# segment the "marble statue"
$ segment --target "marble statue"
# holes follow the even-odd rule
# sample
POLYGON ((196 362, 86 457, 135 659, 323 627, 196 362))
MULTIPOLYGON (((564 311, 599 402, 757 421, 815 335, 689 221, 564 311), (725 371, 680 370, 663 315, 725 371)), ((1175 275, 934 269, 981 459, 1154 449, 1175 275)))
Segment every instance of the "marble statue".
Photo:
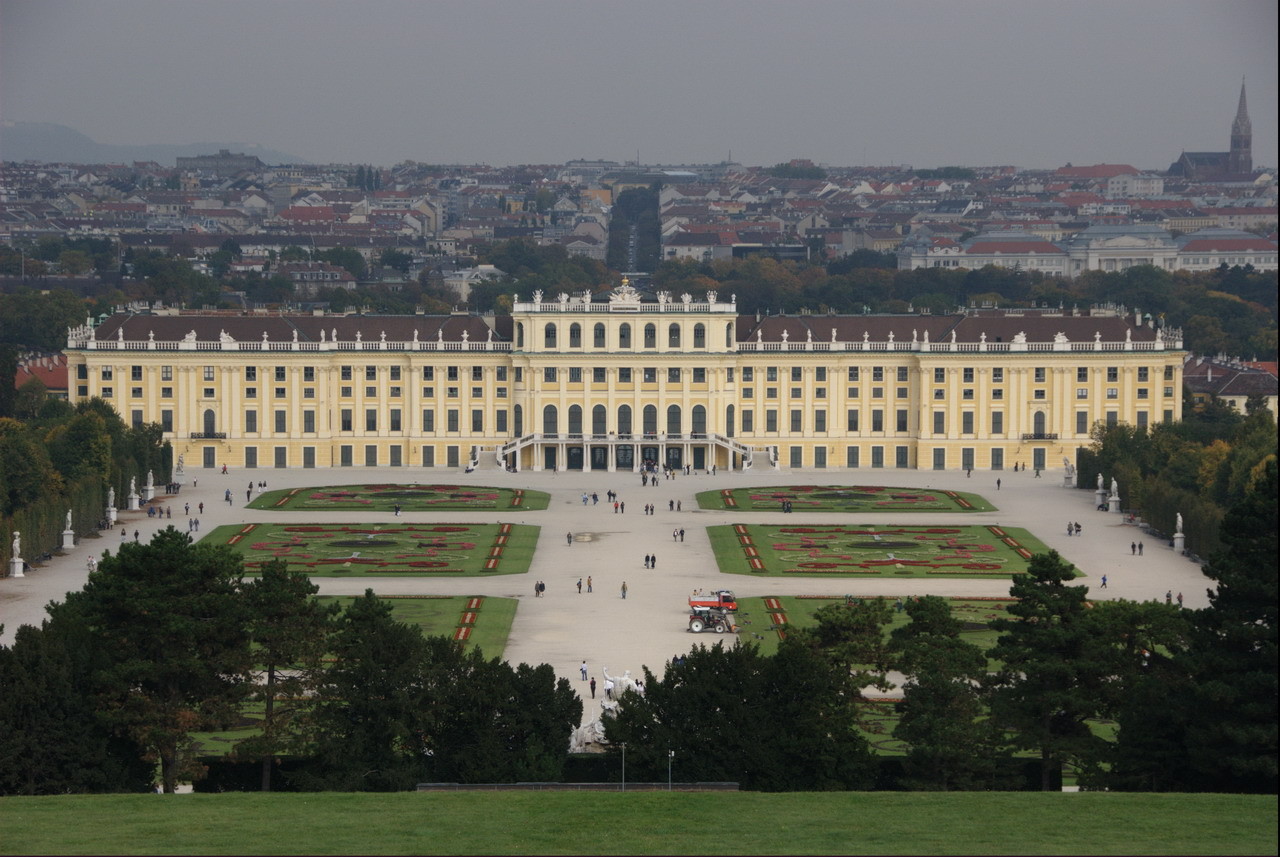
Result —
POLYGON ((1117 480, 1113 477, 1111 481, 1111 496, 1118 497, 1118 485, 1117 480))
POLYGON ((154 488, 155 483, 154 480, 154 474, 152 470, 148 470, 146 488, 154 488))
POLYGON ((1104 490, 1104 482, 1103 475, 1099 472, 1097 475, 1096 489, 1100 491, 1104 490))
POLYGON ((115 493, 114 488, 112 485, 109 489, 107 503, 108 508, 115 508, 115 493))
POLYGON ((1183 517, 1179 511, 1176 515, 1176 534, 1183 534, 1183 517))
POLYGON ((21 557, 21 542, 20 531, 14 530, 13 535, 11 558, 17 558, 21 557))
POLYGON ((136 476, 131 476, 130 487, 130 495, 132 496, 137 494, 136 483, 136 476))
POLYGON ((72 527, 72 510, 69 509, 66 514, 65 523, 65 530, 71 531, 72 527))

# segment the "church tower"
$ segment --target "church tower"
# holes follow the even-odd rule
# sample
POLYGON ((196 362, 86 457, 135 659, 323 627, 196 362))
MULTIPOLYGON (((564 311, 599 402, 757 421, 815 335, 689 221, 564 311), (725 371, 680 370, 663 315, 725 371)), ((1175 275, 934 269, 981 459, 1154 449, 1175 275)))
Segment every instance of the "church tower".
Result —
POLYGON ((1251 124, 1247 111, 1245 84, 1242 80, 1237 112, 1231 126, 1230 149, 1228 157, 1227 172, 1234 175, 1252 174, 1251 139, 1251 124))

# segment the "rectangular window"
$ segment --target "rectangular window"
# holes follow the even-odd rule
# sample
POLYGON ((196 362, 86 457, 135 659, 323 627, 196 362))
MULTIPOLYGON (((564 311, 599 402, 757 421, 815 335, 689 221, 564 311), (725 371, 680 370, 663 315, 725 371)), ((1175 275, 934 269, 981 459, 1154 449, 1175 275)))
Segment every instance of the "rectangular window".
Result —
POLYGON ((131 398, 142 398, 143 394, 143 387, 132 387, 130 394, 131 398))
POLYGON ((884 382, 884 367, 880 366, 872 367, 872 382, 884 382))
POLYGON ((826 367, 815 367, 815 380, 819 382, 825 382, 827 379, 827 371, 826 367))
POLYGON ((378 462, 377 449, 377 445, 365 445, 365 467, 376 467, 378 462))
POLYGON ((972 401, 975 397, 975 393, 973 388, 966 388, 962 390, 962 400, 968 401, 972 401))
POLYGON ((340 396, 344 398, 351 398, 353 395, 353 388, 350 386, 341 386, 340 389, 340 396))
POLYGON ((1087 387, 1078 387, 1076 392, 1077 400, 1084 400, 1088 398, 1088 393, 1089 391, 1087 387))
POLYGON ((274 413, 274 431, 278 434, 283 434, 287 432, 287 412, 284 410, 276 410, 274 413))
POLYGON ((799 446, 791 446, 789 449, 789 459, 790 467, 797 469, 803 467, 803 448, 799 446))
POLYGON ((391 408, 389 414, 389 427, 390 431, 397 432, 402 430, 402 411, 398 408, 391 408))
POLYGON ((447 412, 447 419, 446 432, 459 432, 459 411, 455 409, 449 409, 447 412))
POLYGON ((365 431, 370 432, 377 432, 377 409, 366 409, 365 431))
POLYGON ((353 430, 353 413, 351 409, 340 409, 340 431, 349 432, 353 430))
POLYGON ((347 467, 353 466, 353 447, 350 445, 342 445, 340 448, 340 454, 339 458, 340 466, 347 467))
POLYGON ((471 414, 471 431, 474 433, 483 433, 484 415, 483 409, 472 409, 471 414))
POLYGON ((170 409, 165 409, 161 411, 161 421, 162 431, 167 432, 173 432, 173 411, 170 409))
POLYGON ((274 398, 286 398, 287 396, 286 387, 275 387, 274 390, 274 398))
POLYGON ((896 431, 900 432, 904 432, 908 431, 908 411, 905 409, 898 409, 895 413, 895 417, 896 431))
POLYGON ((365 368, 365 381, 377 381, 377 367, 372 365, 367 365, 365 368))
POLYGON ((1174 379, 1174 374, 1175 368, 1170 365, 1164 367, 1163 372, 1163 380, 1169 381, 1174 379))
POLYGON ((790 412, 790 431, 794 433, 798 433, 802 431, 802 411, 798 409, 792 409, 790 412))
POLYGON ((872 399, 884 399, 884 387, 873 387, 871 393, 872 399))
POLYGON ((1034 383, 1045 383, 1046 377, 1046 369, 1043 367, 1034 368, 1034 383))
MULTIPOLYGON (((215 396, 215 388, 204 388, 203 393, 203 397, 207 399, 214 398, 215 396)), ((104 388, 104 397, 110 397, 110 388, 104 388)))
POLYGON ((390 372, 390 380, 395 381, 401 381, 401 366, 391 366, 389 370, 390 372))
POLYGON ((304 433, 313 433, 316 431, 315 410, 303 410, 303 429, 304 433))
POLYGON ((727 367, 725 371, 726 371, 726 381, 729 383, 734 383, 734 367, 727 367))
POLYGON ((287 447, 274 447, 274 467, 278 469, 283 469, 287 468, 287 455, 288 451, 287 447))
POLYGON ((909 447, 905 446, 895 446, 895 466, 900 469, 905 469, 909 467, 909 447))
POLYGON ((286 379, 286 371, 284 366, 276 366, 274 369, 274 382, 284 382, 286 379))
POLYGON ((945 377, 946 370, 943 368, 935 368, 933 376, 934 378, 934 383, 940 384, 945 383, 946 378, 945 377))
POLYGON ((647 367, 642 370, 642 382, 646 384, 652 384, 656 383, 656 369, 652 367, 647 367))
MULTIPOLYGON (((173 368, 171 365, 161 366, 161 381, 173 381, 173 368)), ((83 366, 78 368, 84 368, 83 366)))
POLYGON ((940 401, 945 400, 945 388, 935 388, 933 398, 936 401, 940 401))
POLYGON ((1163 389, 1163 395, 1166 397, 1171 397, 1174 395, 1172 386, 1165 386, 1163 389))
POLYGON ((744 409, 741 414, 742 430, 745 433, 749 433, 754 431, 754 416, 753 411, 749 409, 744 409))
POLYGON ((505 382, 508 380, 507 367, 503 366, 497 366, 495 372, 495 377, 498 382, 505 382))
POLYGON ((446 398, 459 398, 459 388, 455 386, 451 386, 446 388, 446 398))
POLYGON ((702 367, 696 367, 692 369, 692 382, 696 384, 706 383, 706 369, 702 367))
POLYGON ((801 387, 791 387, 790 390, 790 397, 793 399, 799 399, 803 397, 803 391, 801 387))
POLYGON ((515 367, 514 370, 514 381, 517 383, 523 383, 523 367, 515 367))
POLYGON ((598 384, 606 383, 606 369, 602 367, 594 367, 592 370, 592 382, 598 384))
POLYGON ((258 430, 258 412, 255 410, 247 410, 245 413, 245 431, 248 433, 256 433, 258 430))
POLYGON ((1106 381, 1113 383, 1118 381, 1118 367, 1108 367, 1106 371, 1106 381))
POLYGON ((1136 411, 1137 427, 1140 428, 1146 428, 1148 425, 1148 412, 1144 411, 1136 411))
POLYGON ((814 448, 814 467, 818 469, 825 469, 827 466, 827 448, 820 446, 814 448))
POLYGON ((483 388, 479 387, 471 387, 471 397, 474 399, 478 399, 483 398, 483 388))
POLYGON ((765 432, 776 432, 778 423, 777 416, 777 411, 774 409, 767 409, 765 413, 766 415, 766 423, 765 432))
POLYGON ((459 370, 457 366, 447 366, 447 380, 452 381, 457 381, 459 378, 459 370))
POLYGON ((1106 411, 1105 418, 1107 427, 1115 427, 1118 423, 1118 411, 1106 411))
POLYGON ((483 381, 483 366, 471 366, 471 381, 483 381))
MULTIPOLYGON (((303 388, 303 395, 304 399, 315 399, 315 388, 311 387, 303 388)), ((393 388, 393 390, 398 390, 398 388, 393 388)))
POLYGON ((818 399, 826 399, 826 387, 816 387, 814 393, 814 397, 818 399))
MULTIPOLYGON (((88 380, 88 366, 85 364, 78 364, 76 368, 76 376, 78 380, 88 380)), ((171 380, 171 373, 169 377, 163 380, 171 380)))
POLYGON ((1148 399, 1149 389, 1144 387, 1140 388, 1137 388, 1137 399, 1142 400, 1148 399))
POLYGON ((847 412, 847 431, 855 433, 859 431, 859 411, 855 409, 849 409, 847 412))
POLYGON ((427 381, 434 381, 434 367, 427 366, 422 368, 422 380, 427 381))
POLYGON ((1004 383, 1004 372, 1003 368, 992 368, 992 379, 993 383, 1004 383))
POLYGON ((1033 399, 1038 400, 1045 400, 1047 397, 1047 391, 1041 389, 1033 391, 1033 399))
POLYGON ((504 434, 508 432, 508 411, 505 409, 500 409, 495 412, 496 421, 496 425, 495 429, 497 433, 504 434))
POLYGON ((995 411, 991 413, 991 433, 996 435, 1004 433, 1004 413, 999 411, 995 411))
POLYGON ((131 381, 141 381, 143 373, 141 365, 133 365, 131 368, 131 381))
POLYGON ((568 379, 569 383, 573 383, 577 384, 582 383, 582 371, 581 367, 571 367, 569 370, 569 377, 568 379))
POLYGON ((143 411, 140 409, 135 409, 131 411, 131 419, 132 427, 136 429, 141 428, 143 421, 143 411))
POLYGON ((902 367, 897 367, 896 372, 896 378, 898 382, 907 382, 909 378, 909 368, 904 366, 902 367))
POLYGON ((814 432, 826 432, 827 428, 826 421, 827 413, 825 409, 818 409, 814 411, 814 432))
POLYGON ((422 430, 425 432, 435 432, 434 419, 434 410, 430 409, 424 409, 422 413, 422 430))
POLYGON ((422 394, 424 398, 432 398, 435 396, 434 387, 428 386, 424 386, 422 389, 422 394))
POLYGON ((403 466, 402 455, 402 447, 399 445, 394 445, 389 448, 389 466, 394 467, 398 467, 403 466))
POLYGON ((754 379, 754 371, 753 367, 748 366, 742 368, 742 382, 752 382, 754 379))
POLYGON ((946 464, 946 452, 945 448, 934 448, 932 454, 932 464, 933 470, 938 471, 945 470, 946 464))
MULTIPOLYGON (((347 381, 352 380, 352 366, 348 365, 344 365, 340 367, 340 380, 347 381)), ((423 371, 429 371, 428 369, 423 371)))
POLYGON ((1089 415, 1088 411, 1076 411, 1076 421, 1075 432, 1079 435, 1087 435, 1089 432, 1089 415))
POLYGON ((1077 382, 1082 383, 1087 382, 1089 373, 1088 367, 1077 367, 1077 382))
POLYGON ((859 367, 849 367, 847 373, 847 380, 850 382, 859 382, 860 371, 859 367))
POLYGON ((777 399, 777 387, 766 387, 766 398, 771 399, 777 399))
POLYGON ((501 399, 508 398, 508 387, 502 386, 495 388, 495 397, 501 399))
MULTIPOLYGON (((214 381, 214 366, 205 366, 203 369, 203 379, 206 381, 214 381)), ((108 369, 104 369, 104 380, 108 379, 110 370, 108 369)))
POLYGON ((1106 398, 1109 400, 1113 400, 1118 399, 1118 388, 1112 387, 1106 388, 1106 398))
POLYGON ((962 425, 961 434, 970 435, 974 434, 974 413, 971 411, 962 412, 962 425))
POLYGON ((365 398, 377 398, 377 388, 373 386, 366 386, 365 389, 365 398))
POLYGON ((434 447, 430 446, 424 446, 422 449, 422 465, 424 468, 429 467, 434 467, 435 465, 434 447))
POLYGON ((991 469, 995 471, 1003 470, 1004 458, 1004 448, 993 448, 990 453, 991 469))
POLYGON ((871 468, 884 468, 884 448, 881 446, 871 446, 871 468))
POLYGON ((460 464, 459 446, 446 446, 446 466, 450 468, 457 468, 460 464))
POLYGON ((971 367, 964 367, 962 370, 962 377, 963 383, 970 384, 974 382, 974 369, 971 367))
POLYGON ((742 387, 742 397, 747 399, 754 398, 754 387, 742 387))
POLYGON ((681 370, 678 368, 669 368, 667 371, 667 382, 670 384, 679 384, 681 381, 681 370))
POLYGON ((871 430, 874 432, 884 432, 884 412, 880 409, 873 409, 871 413, 872 415, 872 425, 871 430))
POLYGON ((1003 397, 1004 390, 1001 388, 996 388, 992 390, 992 399, 998 401, 1003 400, 1004 396, 1003 397))
POLYGON ((945 435, 946 431, 946 411, 933 411, 933 435, 945 435))
POLYGON ((904 387, 896 388, 896 396, 900 399, 904 399, 908 397, 909 393, 908 388, 904 387))
POLYGON ((766 381, 771 382, 776 382, 778 379, 778 372, 777 367, 766 367, 766 381))
POLYGON ((620 367, 618 370, 618 384, 629 384, 633 383, 632 374, 632 369, 628 367, 620 367))
POLYGON ((846 466, 849 468, 858 468, 860 465, 860 449, 854 445, 846 448, 846 466))

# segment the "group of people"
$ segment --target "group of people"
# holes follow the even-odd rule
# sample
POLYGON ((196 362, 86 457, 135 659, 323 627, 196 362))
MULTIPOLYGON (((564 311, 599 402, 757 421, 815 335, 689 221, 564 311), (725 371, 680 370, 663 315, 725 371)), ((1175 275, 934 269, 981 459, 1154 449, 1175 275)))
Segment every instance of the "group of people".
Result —
POLYGON ((1079 536, 1082 531, 1082 525, 1078 522, 1068 522, 1067 527, 1067 535, 1070 536, 1074 535, 1079 536))

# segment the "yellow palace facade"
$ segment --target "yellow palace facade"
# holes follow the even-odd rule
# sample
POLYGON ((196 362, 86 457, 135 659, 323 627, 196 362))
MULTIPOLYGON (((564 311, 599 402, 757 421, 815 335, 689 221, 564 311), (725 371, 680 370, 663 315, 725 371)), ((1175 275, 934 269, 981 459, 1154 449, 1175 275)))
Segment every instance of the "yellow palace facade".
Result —
POLYGON ((70 399, 102 397, 131 423, 159 422, 188 467, 285 468, 372 467, 635 471, 648 464, 711 469, 768 467, 845 470, 1049 468, 1072 459, 1097 422, 1140 425, 1181 419, 1181 331, 1154 328, 1122 310, 975 310, 951 315, 739 316, 735 301, 637 292, 625 283, 607 294, 517 300, 510 316, 411 316, 125 313, 69 331, 70 399))

